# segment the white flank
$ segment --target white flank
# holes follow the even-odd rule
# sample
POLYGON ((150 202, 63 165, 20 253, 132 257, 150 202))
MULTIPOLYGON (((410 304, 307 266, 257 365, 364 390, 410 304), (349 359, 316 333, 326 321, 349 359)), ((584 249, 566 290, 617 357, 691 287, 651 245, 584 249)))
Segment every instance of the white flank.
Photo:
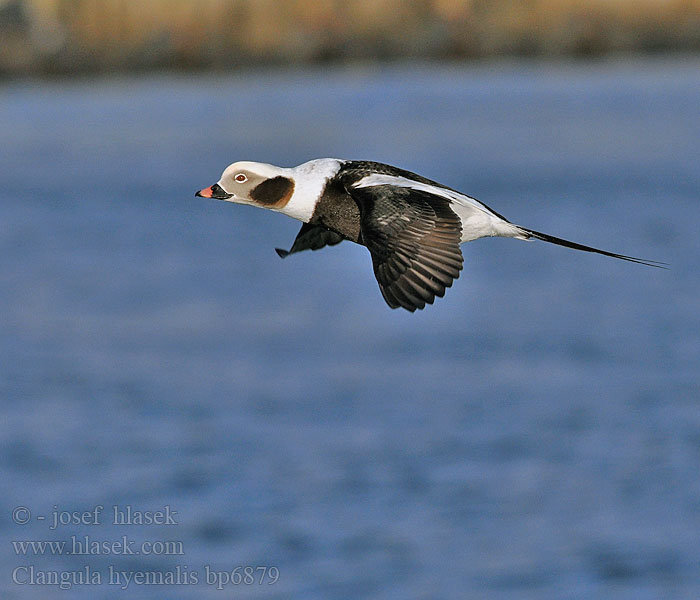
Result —
POLYGON ((487 207, 477 200, 464 194, 448 189, 417 181, 404 177, 385 174, 371 174, 358 181, 353 187, 360 188, 379 186, 385 185, 411 189, 424 192, 441 197, 449 201, 452 208, 462 221, 462 242, 471 241, 482 237, 495 236, 512 237, 525 239, 521 230, 517 226, 506 221, 494 213, 487 207))
POLYGON ((473 207, 492 216, 497 216, 484 205, 477 200, 466 195, 452 190, 409 179, 401 176, 395 176, 384 174, 373 174, 365 177, 352 186, 358 188, 386 185, 408 188, 429 193, 433 195, 439 196, 451 201, 473 207))

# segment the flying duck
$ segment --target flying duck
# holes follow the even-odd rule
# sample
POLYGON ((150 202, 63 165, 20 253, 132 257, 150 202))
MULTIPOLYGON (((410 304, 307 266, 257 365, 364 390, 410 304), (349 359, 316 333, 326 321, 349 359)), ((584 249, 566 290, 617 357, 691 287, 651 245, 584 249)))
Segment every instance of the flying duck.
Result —
POLYGON ((312 160, 291 169, 260 163, 243 161, 229 164, 216 184, 196 192, 196 196, 255 206, 282 213, 304 223, 289 250, 275 249, 281 258, 305 250, 316 250, 348 240, 366 246, 370 253, 376 278, 385 301, 392 308, 403 308, 412 312, 433 303, 436 296, 441 297, 459 275, 464 262, 459 244, 488 236, 509 237, 524 240, 536 239, 571 248, 655 267, 664 267, 665 263, 646 260, 593 248, 516 225, 478 200, 444 185, 408 171, 378 162, 323 158, 312 160))

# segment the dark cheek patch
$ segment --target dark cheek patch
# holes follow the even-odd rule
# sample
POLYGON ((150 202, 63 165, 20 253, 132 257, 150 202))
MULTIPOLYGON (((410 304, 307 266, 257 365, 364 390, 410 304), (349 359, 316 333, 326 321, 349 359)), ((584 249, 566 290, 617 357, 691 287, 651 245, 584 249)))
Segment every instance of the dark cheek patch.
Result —
POLYGON ((257 203, 266 207, 282 208, 288 203, 294 190, 294 182, 286 177, 278 176, 261 183, 251 190, 250 197, 257 203))

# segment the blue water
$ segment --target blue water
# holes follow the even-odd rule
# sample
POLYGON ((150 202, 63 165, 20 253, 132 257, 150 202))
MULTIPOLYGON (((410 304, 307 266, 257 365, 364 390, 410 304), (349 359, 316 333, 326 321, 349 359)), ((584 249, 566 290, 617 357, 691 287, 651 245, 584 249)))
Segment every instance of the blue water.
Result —
POLYGON ((4 598, 254 598, 305 599, 600 598, 633 600, 700 597, 700 82, 699 60, 656 60, 584 64, 508 63, 468 67, 427 65, 225 75, 10 83, 0 86, 0 478, 0 594, 4 598), (299 224, 281 215, 192 197, 195 190, 213 184, 227 163, 244 159, 291 165, 324 156, 379 160, 413 170, 476 196, 516 223, 587 244, 672 264, 668 272, 538 243, 488 238, 464 246, 465 271, 445 297, 418 314, 390 311, 380 297, 366 249, 348 243, 281 261, 272 248, 290 246, 299 224), (180 555, 20 555, 11 541, 70 540, 72 535, 100 540, 180 541, 180 555), (166 574, 179 567, 198 574, 199 585, 109 585, 108 569, 166 574), (280 570, 275 584, 208 585, 204 569, 229 573, 237 566, 274 566, 280 570), (29 570, 68 574, 86 566, 102 576, 101 585, 77 585, 69 592, 29 582, 29 570), (111 506, 177 511, 177 525, 112 525, 111 506), (104 505, 100 522, 50 526, 53 511, 89 511, 104 505), (12 509, 29 508, 29 523, 12 522, 12 509))

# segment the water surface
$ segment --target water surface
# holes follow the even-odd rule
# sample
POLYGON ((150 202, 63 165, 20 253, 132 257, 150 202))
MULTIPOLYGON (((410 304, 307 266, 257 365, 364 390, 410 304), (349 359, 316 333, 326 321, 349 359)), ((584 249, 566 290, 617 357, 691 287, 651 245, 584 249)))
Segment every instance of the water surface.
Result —
POLYGON ((203 580, 205 566, 221 571, 243 565, 279 567, 275 585, 199 586, 75 586, 70 597, 89 598, 379 598, 696 598, 700 592, 700 345, 699 220, 700 174, 700 65, 695 59, 569 65, 524 63, 464 68, 427 66, 302 72, 264 71, 232 76, 180 76, 8 84, 0 89, 0 329, 2 598, 45 598, 57 589, 12 583, 11 574, 19 564, 61 572, 81 569, 166 572, 186 566, 203 580), (193 198, 194 191, 214 182, 228 162, 244 159, 291 165, 322 156, 380 160, 416 171, 478 197, 516 223, 594 246, 672 263, 668 272, 540 244, 490 238, 463 246, 466 268, 446 297, 419 314, 388 310, 380 297, 366 249, 348 243, 280 261, 272 248, 290 246, 299 224, 278 214, 193 198), (88 534, 98 539, 180 540, 184 556, 17 556, 11 540, 63 540, 88 534), (68 525, 52 531, 35 516, 116 505, 155 510, 168 505, 178 512, 178 526, 68 525), (11 522, 12 507, 28 506, 34 516, 26 526, 11 522))

